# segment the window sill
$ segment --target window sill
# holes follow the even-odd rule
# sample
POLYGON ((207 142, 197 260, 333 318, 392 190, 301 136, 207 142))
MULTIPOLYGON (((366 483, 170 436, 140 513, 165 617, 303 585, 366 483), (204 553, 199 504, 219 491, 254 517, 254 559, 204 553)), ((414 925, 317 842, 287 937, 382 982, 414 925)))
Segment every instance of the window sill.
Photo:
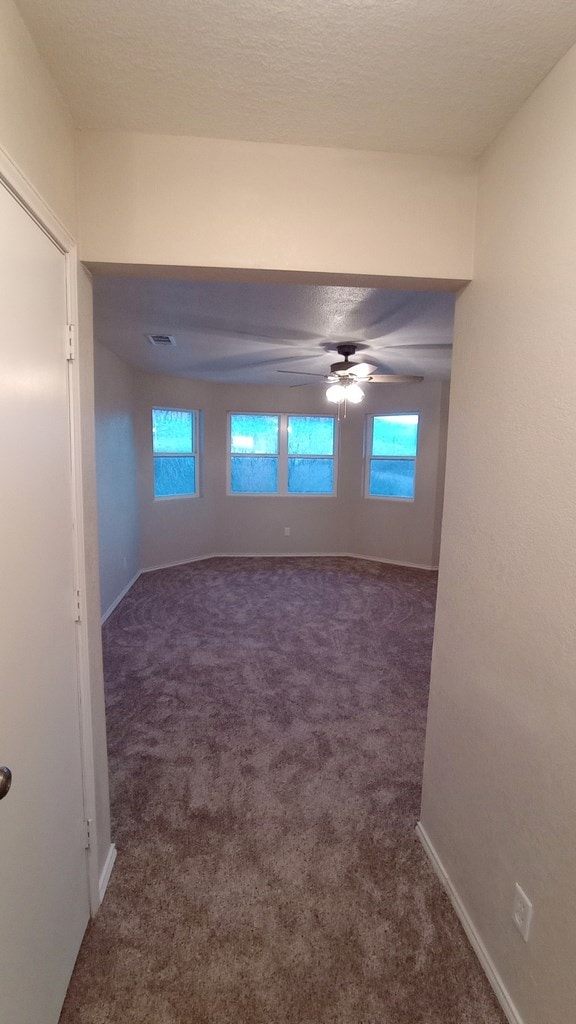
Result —
POLYGON ((337 493, 289 493, 267 492, 235 492, 227 491, 226 497, 243 498, 314 498, 312 499, 323 498, 332 499, 337 497, 337 493))
POLYGON ((364 495, 365 500, 386 501, 398 502, 403 503, 415 503, 415 498, 395 496, 373 495, 364 495))
POLYGON ((195 499, 202 497, 198 494, 192 494, 165 495, 163 496, 154 496, 153 499, 154 502, 166 502, 178 500, 195 499))

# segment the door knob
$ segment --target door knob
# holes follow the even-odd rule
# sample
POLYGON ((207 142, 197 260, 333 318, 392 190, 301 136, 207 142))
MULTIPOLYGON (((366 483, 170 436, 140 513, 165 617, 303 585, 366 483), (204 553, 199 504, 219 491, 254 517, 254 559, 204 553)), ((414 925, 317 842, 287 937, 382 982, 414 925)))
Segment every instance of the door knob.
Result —
POLYGON ((12 782, 12 773, 8 767, 0 767, 0 800, 4 798, 9 792, 12 782))

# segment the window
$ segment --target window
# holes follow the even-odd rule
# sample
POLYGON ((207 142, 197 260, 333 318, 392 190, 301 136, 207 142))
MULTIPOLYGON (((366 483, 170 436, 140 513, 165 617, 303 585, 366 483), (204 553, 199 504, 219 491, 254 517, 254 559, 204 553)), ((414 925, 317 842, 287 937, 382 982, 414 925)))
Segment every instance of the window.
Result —
POLYGON ((419 419, 418 414, 404 414, 400 415, 385 415, 371 417, 368 422, 368 455, 366 473, 366 494, 371 497, 406 499, 413 500, 415 491, 415 474, 419 419))
POLYGON ((230 419, 230 493, 278 493, 279 436, 279 415, 263 415, 231 414, 230 419))
POLYGON ((248 414, 232 413, 230 417, 230 462, 229 489, 232 494, 330 495, 335 494, 335 417, 277 414, 248 414))
POLYGON ((154 477, 154 498, 186 496, 197 494, 197 412, 173 409, 153 408, 152 413, 152 426, 154 477))
POLYGON ((334 446, 335 422, 333 417, 307 416, 289 415, 287 419, 287 464, 288 494, 334 494, 334 446))

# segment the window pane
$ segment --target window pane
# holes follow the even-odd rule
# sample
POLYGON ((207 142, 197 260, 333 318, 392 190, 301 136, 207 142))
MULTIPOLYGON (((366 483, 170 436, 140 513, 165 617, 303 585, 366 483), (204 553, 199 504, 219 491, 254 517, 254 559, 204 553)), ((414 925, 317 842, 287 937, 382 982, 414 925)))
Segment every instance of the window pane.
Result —
POLYGON ((330 417, 308 416, 288 416, 288 453, 294 455, 298 454, 305 455, 334 455, 334 419, 330 417))
POLYGON ((196 474, 195 457, 164 457, 154 457, 154 489, 155 497, 177 496, 196 493, 196 485, 195 478, 196 474))
POLYGON ((278 458, 263 457, 231 456, 231 493, 276 493, 278 488, 278 458))
POLYGON ((153 438, 153 452, 158 453, 193 453, 193 416, 191 412, 167 409, 152 409, 153 438))
POLYGON ((370 476, 369 493, 372 496, 414 498, 415 460, 390 459, 370 459, 370 476))
POLYGON ((307 494, 331 494, 333 490, 333 471, 334 465, 332 459, 310 458, 288 458, 288 493, 307 494))
POLYGON ((230 416, 231 426, 231 452, 235 453, 258 454, 276 454, 278 450, 278 416, 272 415, 234 414, 230 416))
POLYGON ((372 456, 417 456, 418 414, 405 415, 376 416, 373 422, 373 431, 372 456))

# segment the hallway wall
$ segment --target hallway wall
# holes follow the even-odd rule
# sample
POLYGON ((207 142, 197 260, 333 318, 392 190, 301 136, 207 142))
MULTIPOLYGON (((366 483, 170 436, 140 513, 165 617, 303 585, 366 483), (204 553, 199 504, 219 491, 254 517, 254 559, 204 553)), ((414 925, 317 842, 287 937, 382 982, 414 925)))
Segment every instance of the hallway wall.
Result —
POLYGON ((576 846, 576 632, 573 625, 576 602, 576 477, 572 469, 576 442, 576 299, 576 119, 576 49, 572 49, 536 90, 487 153, 482 163, 475 279, 457 302, 444 522, 421 820, 485 949, 525 1024, 564 1024, 573 1018, 576 1004, 576 902, 573 857, 576 846), (516 881, 534 903, 530 941, 526 945, 511 920, 516 881))
POLYGON ((444 288, 447 280, 463 282, 471 278, 476 209, 477 161, 469 159, 271 144, 136 133, 86 131, 79 134, 81 258, 89 262, 187 267, 364 275, 431 279, 444 288))
MULTIPOLYGON (((40 56, 16 7, 11 0, 0 0, 0 147, 2 159, 18 169, 42 202, 73 238, 77 235, 76 136, 69 112, 40 56)), ((102 872, 110 850, 110 824, 99 610, 98 549, 94 478, 95 474, 92 354, 92 294, 90 278, 82 267, 77 268, 77 280, 79 300, 78 347, 80 387, 80 427, 82 454, 82 479, 84 560, 88 582, 86 605, 87 654, 94 735, 94 765, 96 813, 93 829, 98 841, 98 871, 102 872)))
POLYGON ((51 76, 41 60, 35 45, 17 9, 12 0, 0 0, 0 145, 30 182, 44 201, 60 219, 68 231, 75 237, 77 225, 75 133, 70 115, 51 76))

